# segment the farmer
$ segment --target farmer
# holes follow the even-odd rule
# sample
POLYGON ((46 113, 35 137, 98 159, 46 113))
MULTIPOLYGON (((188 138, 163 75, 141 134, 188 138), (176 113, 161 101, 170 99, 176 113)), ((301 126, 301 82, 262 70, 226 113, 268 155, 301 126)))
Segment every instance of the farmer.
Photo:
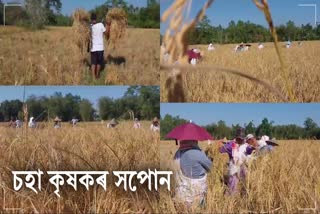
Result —
POLYGON ((151 130, 155 132, 159 132, 160 130, 160 125, 159 121, 157 117, 155 117, 152 122, 151 126, 150 127, 151 130))
POLYGON ((61 128, 61 120, 57 115, 54 120, 54 128, 57 129, 61 128))
POLYGON ((10 122, 9 120, 9 125, 7 126, 11 127, 15 127, 16 125, 13 118, 11 118, 10 122))
POLYGON ((136 129, 140 129, 141 127, 141 125, 137 117, 136 119, 135 117, 134 121, 134 125, 132 126, 136 129))
POLYGON ((29 121, 28 126, 30 128, 36 128, 36 123, 34 119, 34 117, 31 117, 29 121))
POLYGON ((110 22, 108 22, 106 28, 101 22, 97 23, 97 17, 95 13, 91 13, 91 23, 92 21, 91 28, 91 46, 90 50, 91 54, 91 67, 93 78, 98 79, 100 75, 101 70, 104 65, 104 34, 108 40, 110 32, 110 22))
POLYGON ((21 128, 22 126, 23 125, 21 120, 17 119, 16 118, 15 124, 15 128, 21 128))
POLYGON ((176 181, 175 198, 175 202, 182 203, 189 208, 196 206, 204 206, 207 192, 207 175, 210 170, 212 166, 212 162, 205 154, 198 145, 198 141, 214 140, 213 138, 206 130, 199 126, 191 122, 179 126, 173 129, 166 137, 176 140, 177 145, 179 141, 179 147, 174 157, 175 175, 176 181))
POLYGON ((257 141, 257 139, 252 134, 248 134, 246 137, 246 141, 249 145, 250 149, 251 147, 254 152, 255 150, 255 156, 260 156, 264 154, 269 153, 272 151, 274 146, 278 146, 277 142, 274 140, 270 140, 268 136, 262 136, 262 138, 261 139, 257 141))
POLYGON ((201 57, 201 53, 200 50, 196 49, 190 49, 192 50, 188 50, 186 54, 188 55, 188 62, 193 65, 197 65, 196 64, 201 57))
POLYGON ((118 123, 114 118, 110 121, 111 122, 107 124, 107 128, 115 128, 118 124, 118 123))
POLYGON ((73 127, 75 127, 79 121, 79 119, 76 119, 74 116, 73 119, 69 122, 71 123, 73 127))
POLYGON ((208 51, 214 51, 215 49, 212 43, 210 43, 208 47, 208 51))
POLYGON ((229 195, 233 195, 239 192, 238 187, 239 183, 245 184, 246 173, 247 169, 246 167, 247 155, 251 154, 252 150, 252 149, 248 148, 248 144, 245 143, 244 130, 243 128, 239 128, 238 130, 237 128, 235 139, 225 144, 220 145, 220 153, 226 153, 229 155, 228 172, 228 190, 227 194, 229 195))
POLYGON ((292 43, 291 42, 289 39, 286 44, 286 48, 290 48, 292 43))
POLYGON ((261 43, 259 43, 258 48, 259 49, 263 49, 264 47, 265 46, 261 43))

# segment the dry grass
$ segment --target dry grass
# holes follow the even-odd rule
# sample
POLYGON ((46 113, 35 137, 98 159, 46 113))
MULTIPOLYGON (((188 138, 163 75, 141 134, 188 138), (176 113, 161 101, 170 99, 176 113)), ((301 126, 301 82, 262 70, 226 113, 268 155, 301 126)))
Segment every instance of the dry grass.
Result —
POLYGON ((66 186, 61 187, 60 192, 61 196, 60 200, 53 192, 55 188, 47 182, 43 182, 42 191, 38 194, 26 189, 17 192, 13 191, 12 177, 11 170, 35 170, 40 169, 44 171, 57 170, 99 170, 103 171, 124 170, 142 170, 159 168, 159 134, 151 132, 148 126, 152 123, 146 121, 141 124, 143 129, 134 131, 132 127, 133 122, 123 122, 115 129, 108 129, 100 123, 79 123, 78 127, 72 128, 70 124, 64 124, 62 129, 56 130, 52 129, 53 124, 41 124, 42 129, 28 130, 28 138, 24 141, 20 130, 0 126, 0 148, 1 152, 0 161, 1 172, 0 177, 0 210, 7 212, 12 208, 20 208, 26 213, 107 213, 153 213, 158 212, 157 203, 159 196, 157 192, 150 192, 146 187, 138 188, 138 192, 124 192, 123 188, 116 188, 109 179, 106 192, 100 188, 90 188, 88 192, 83 188, 79 188, 77 192, 66 186))
MULTIPOLYGON (((226 187, 222 182, 224 173, 226 175, 226 165, 228 158, 226 154, 220 154, 216 145, 212 148, 214 155, 212 172, 208 176, 208 192, 206 206, 204 209, 193 210, 194 212, 209 213, 302 213, 305 211, 308 213, 316 213, 320 211, 320 155, 320 141, 309 141, 295 140, 293 141, 280 141, 280 146, 271 154, 258 159, 250 164, 246 185, 246 195, 242 197, 238 196, 232 197, 223 195, 226 187)), ((173 141, 165 141, 160 143, 160 159, 161 169, 171 169, 171 163, 169 157, 172 159, 177 148, 173 141)), ((164 213, 180 213, 184 208, 176 209, 170 196, 167 192, 162 192, 160 202, 160 211, 164 213)), ((207 148, 207 143, 200 143, 203 149, 207 148)))
MULTIPOLYGON (((182 80, 187 102, 281 102, 282 100, 263 86, 244 78, 212 69, 202 70, 204 69, 188 70, 182 80)), ((232 51, 236 44, 216 46, 216 51, 208 52, 206 45, 198 45, 189 47, 195 47, 200 48, 204 55, 203 59, 196 66, 212 66, 239 70, 249 75, 265 81, 284 94, 286 94, 286 85, 282 75, 279 61, 273 44, 268 42, 263 50, 257 50, 257 44, 253 44, 252 48, 249 52, 235 53, 232 51)), ((291 49, 284 49, 283 44, 280 44, 285 61, 289 63, 287 64, 290 80, 294 84, 293 94, 297 102, 315 102, 320 101, 320 89, 319 85, 320 77, 320 63, 318 59, 320 55, 320 41, 304 42, 301 47, 295 43, 291 49)), ((166 81, 170 74, 165 71, 161 71, 161 102, 168 102, 167 96, 168 92, 165 86, 166 81)))
POLYGON ((33 32, 24 30, 17 27, 0 27, 0 85, 100 85, 104 84, 117 85, 159 85, 160 78, 159 71, 159 46, 160 34, 158 29, 128 29, 127 36, 125 40, 118 46, 116 50, 111 50, 107 47, 105 53, 105 57, 108 63, 101 75, 101 78, 97 81, 92 79, 90 69, 88 63, 90 62, 89 53, 84 59, 76 43, 73 39, 74 35, 71 27, 50 27, 45 30, 33 32), (126 60, 125 64, 117 65, 126 60), (112 57, 107 60, 109 53, 112 57))

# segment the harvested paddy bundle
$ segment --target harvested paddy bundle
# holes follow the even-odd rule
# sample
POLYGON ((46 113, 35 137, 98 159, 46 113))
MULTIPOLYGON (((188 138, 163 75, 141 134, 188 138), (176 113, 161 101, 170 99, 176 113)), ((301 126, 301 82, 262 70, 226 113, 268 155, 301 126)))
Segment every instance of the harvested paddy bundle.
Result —
POLYGON ((126 31, 128 22, 127 19, 127 15, 125 11, 121 8, 114 8, 110 10, 109 11, 106 16, 106 21, 107 23, 111 23, 110 28, 110 35, 108 43, 112 48, 116 48, 116 47, 119 43, 120 40, 126 35, 126 31))
POLYGON ((73 26, 72 26, 74 34, 74 39, 76 43, 77 47, 79 47, 80 50, 82 55, 84 55, 87 50, 90 40, 90 16, 88 12, 82 9, 78 9, 74 12, 73 17, 73 26))

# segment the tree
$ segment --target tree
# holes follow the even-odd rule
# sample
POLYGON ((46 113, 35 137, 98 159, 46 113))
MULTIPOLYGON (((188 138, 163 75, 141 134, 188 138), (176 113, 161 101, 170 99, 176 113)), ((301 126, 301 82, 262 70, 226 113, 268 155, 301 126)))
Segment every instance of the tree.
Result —
POLYGON ((26 0, 25 3, 25 7, 27 14, 29 18, 29 23, 27 23, 31 28, 35 29, 39 29, 43 28, 46 24, 56 24, 56 15, 59 14, 62 6, 61 0, 26 0))
POLYGON ((245 133, 248 134, 252 134, 256 133, 256 128, 252 121, 250 121, 245 127, 245 133))
POLYGON ((273 121, 269 122, 270 121, 266 118, 264 118, 261 123, 258 127, 256 131, 256 136, 260 136, 265 135, 272 137, 272 127, 273 121))
POLYGON ((7 101, 2 102, 0 108, 1 115, 2 119, 2 123, 4 121, 9 121, 10 119, 14 119, 18 118, 19 112, 21 112, 23 104, 20 100, 15 100, 9 101, 5 100, 7 101))
POLYGON ((0 24, 3 25, 3 8, 4 6, 2 0, 0 0, 0 24))
POLYGON ((103 97, 99 99, 98 104, 99 111, 99 115, 102 120, 107 120, 112 118, 113 116, 114 118, 113 109, 114 109, 113 100, 111 98, 105 97, 103 97))
POLYGON ((83 99, 80 103, 79 106, 80 104, 79 108, 79 111, 82 121, 91 121, 93 120, 94 112, 95 112, 92 106, 92 103, 88 100, 87 99, 83 99))
POLYGON ((304 122, 305 133, 305 137, 307 138, 311 138, 317 135, 317 132, 318 126, 312 119, 308 117, 304 122))

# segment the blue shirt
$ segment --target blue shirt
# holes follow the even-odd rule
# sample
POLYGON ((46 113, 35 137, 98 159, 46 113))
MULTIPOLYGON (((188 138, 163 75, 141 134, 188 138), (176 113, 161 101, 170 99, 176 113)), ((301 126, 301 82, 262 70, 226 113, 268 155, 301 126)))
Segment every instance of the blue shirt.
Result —
POLYGON ((175 160, 180 159, 180 167, 183 174, 185 176, 189 178, 197 179, 201 178, 205 176, 208 171, 209 173, 211 166, 212 168, 212 162, 205 154, 199 147, 195 147, 195 148, 183 150, 178 150, 176 153, 174 158, 175 160))

